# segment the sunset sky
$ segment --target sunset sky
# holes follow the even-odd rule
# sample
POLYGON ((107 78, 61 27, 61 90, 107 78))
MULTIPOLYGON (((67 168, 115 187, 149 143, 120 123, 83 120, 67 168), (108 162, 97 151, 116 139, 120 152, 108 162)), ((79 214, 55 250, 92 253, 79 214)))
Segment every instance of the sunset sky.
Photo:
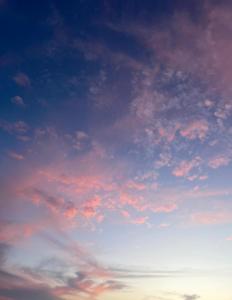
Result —
POLYGON ((232 1, 192 0, 45 0, 38 1, 14 0, 0 0, 0 173, 0 300, 232 300, 232 94, 232 1))

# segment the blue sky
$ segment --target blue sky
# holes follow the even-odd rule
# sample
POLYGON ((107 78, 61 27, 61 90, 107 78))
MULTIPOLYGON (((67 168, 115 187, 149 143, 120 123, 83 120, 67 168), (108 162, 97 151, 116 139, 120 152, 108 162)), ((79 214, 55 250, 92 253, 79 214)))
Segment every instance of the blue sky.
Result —
POLYGON ((231 300, 232 201, 231 175, 232 147, 231 30, 232 7, 230 1, 128 1, 92 1, 88 0, 72 1, 53 0, 36 2, 9 0, 1 0, 0 6, 1 49, 0 56, 0 86, 1 98, 0 121, 0 208, 0 300, 119 300, 231 300))

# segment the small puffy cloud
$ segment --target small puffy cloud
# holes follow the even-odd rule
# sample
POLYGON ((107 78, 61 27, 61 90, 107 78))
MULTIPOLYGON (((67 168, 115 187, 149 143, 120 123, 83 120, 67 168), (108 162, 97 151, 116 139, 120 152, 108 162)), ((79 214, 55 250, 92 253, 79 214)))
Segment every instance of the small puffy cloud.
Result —
POLYGON ((204 102, 204 106, 208 108, 209 108, 213 107, 214 103, 212 100, 208 99, 207 98, 204 102))
POLYGON ((73 219, 78 213, 78 212, 77 208, 73 207, 71 207, 67 209, 64 213, 65 217, 67 217, 69 219, 73 219))
POLYGON ((133 219, 132 217, 129 222, 132 224, 138 225, 142 225, 147 223, 148 219, 148 217, 146 216, 141 216, 143 217, 138 217, 133 219))
POLYGON ((19 106, 25 106, 25 105, 24 101, 22 97, 17 95, 18 96, 15 96, 11 98, 11 102, 19 106))
POLYGON ((29 87, 31 84, 30 78, 24 73, 20 72, 16 74, 13 78, 16 84, 22 87, 29 87))
POLYGON ((170 224, 168 223, 162 223, 158 225, 158 228, 162 228, 160 229, 170 227, 170 224))
POLYGON ((11 152, 8 152, 8 156, 16 160, 23 160, 24 158, 24 156, 23 155, 13 151, 9 151, 11 152))
POLYGON ((80 140, 87 139, 88 137, 88 136, 85 132, 81 131, 77 131, 76 134, 77 139, 80 140))
POLYGON ((88 134, 83 131, 77 131, 75 135, 74 142, 74 143, 73 147, 78 150, 82 150, 88 143, 89 142, 89 138, 88 134))

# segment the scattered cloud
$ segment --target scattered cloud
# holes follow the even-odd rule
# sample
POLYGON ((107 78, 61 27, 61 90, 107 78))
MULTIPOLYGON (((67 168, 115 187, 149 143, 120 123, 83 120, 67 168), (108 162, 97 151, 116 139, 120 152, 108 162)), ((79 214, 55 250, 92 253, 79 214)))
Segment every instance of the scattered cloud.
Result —
MULTIPOLYGON (((114 13, 115 5, 104 0, 102 9, 92 9, 92 5, 80 4, 80 10, 72 3, 65 14, 59 4, 53 3, 45 15, 52 15, 45 20, 39 20, 38 32, 43 27, 50 34, 42 39, 41 45, 31 45, 31 37, 24 43, 20 39, 19 63, 7 53, 0 57, 0 64, 5 71, 10 64, 14 76, 4 75, 4 80, 9 80, 12 88, 7 95, 14 95, 10 101, 19 107, 25 107, 25 99, 31 97, 33 105, 24 110, 13 109, 12 105, 6 105, 1 112, 0 127, 3 138, 2 148, 3 159, 1 191, 0 259, 0 300, 58 300, 67 298, 96 299, 109 292, 121 292, 129 288, 128 280, 155 278, 185 278, 190 273, 185 270, 149 270, 114 268, 100 263, 96 257, 108 256, 108 249, 99 250, 102 242, 108 245, 111 227, 117 225, 136 228, 137 232, 128 231, 127 242, 130 247, 130 238, 135 242, 146 227, 157 232, 157 254, 160 248, 159 238, 180 225, 205 226, 230 225, 232 221, 230 199, 232 192, 229 186, 230 171, 217 181, 213 181, 220 172, 219 168, 231 164, 232 138, 231 117, 232 113, 231 96, 232 65, 231 60, 232 45, 231 38, 231 6, 227 0, 220 3, 203 1, 193 13, 190 4, 183 4, 182 9, 171 9, 167 19, 164 6, 158 18, 144 3, 136 4, 123 3, 119 6, 126 8, 125 13, 114 13), (30 264, 35 258, 23 261, 33 245, 39 243, 45 246, 42 255, 46 256, 52 251, 62 262, 62 272, 53 267, 46 261, 35 267, 12 265, 9 247, 15 251, 22 251, 22 263, 30 264), (91 241, 96 256, 71 238, 85 240, 86 244, 92 232, 94 237, 91 241), (30 75, 16 71, 19 65, 26 68, 28 54, 31 70, 30 75), (100 12, 101 19, 88 20, 96 11, 100 12), (72 13, 77 11, 86 21, 80 18, 74 27, 76 17, 72 13), (43 110, 36 105, 47 102, 43 110), (6 153, 10 159, 4 160, 6 153)), ((186 300, 195 300, 201 297, 197 294, 181 293, 174 296, 186 300)), ((13 20, 20 24, 22 10, 20 17, 13 20)), ((19 260, 20 255, 15 255, 15 261, 19 260)), ((165 297, 149 297, 164 300, 165 297)))
POLYGON ((206 136, 207 133, 209 129, 207 121, 203 120, 199 120, 201 121, 194 121, 190 123, 184 128, 180 130, 180 134, 184 137, 189 139, 192 140, 196 138, 198 138, 201 140, 203 140, 206 136))
POLYGON ((11 98, 11 102, 19 106, 25 106, 25 104, 23 98, 20 96, 13 96, 15 97, 11 98))
POLYGON ((208 162, 210 163, 208 163, 211 168, 216 169, 222 166, 226 166, 229 165, 230 161, 231 161, 230 157, 229 157, 225 155, 221 155, 217 156, 213 158, 208 162))
POLYGON ((10 157, 16 160, 23 160, 24 158, 25 157, 21 154, 17 153, 13 151, 9 151, 11 152, 8 152, 9 157, 10 157))
POLYGON ((13 79, 18 86, 25 87, 30 87, 31 83, 31 81, 27 74, 20 72, 16 74, 13 78, 13 79))
POLYGON ((189 175, 189 174, 192 170, 193 169, 198 167, 201 161, 199 157, 197 157, 192 160, 188 161, 185 160, 180 162, 180 164, 174 168, 173 173, 174 176, 179 177, 185 177, 189 175))
POLYGON ((9 122, 4 120, 0 120, 0 128, 5 131, 9 133, 22 134, 26 134, 24 133, 28 132, 29 128, 28 124, 25 122, 20 120, 20 121, 13 122, 9 122))

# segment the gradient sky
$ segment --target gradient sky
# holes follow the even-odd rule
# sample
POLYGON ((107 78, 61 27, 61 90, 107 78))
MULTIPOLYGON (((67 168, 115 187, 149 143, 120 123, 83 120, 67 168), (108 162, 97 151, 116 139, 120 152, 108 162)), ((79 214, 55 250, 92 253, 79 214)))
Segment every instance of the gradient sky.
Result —
POLYGON ((28 1, 24 0, 0 0, 0 29, 1 33, 0 60, 0 240, 0 300, 232 300, 232 198, 232 98, 232 1, 196 0, 67 0, 28 1))

